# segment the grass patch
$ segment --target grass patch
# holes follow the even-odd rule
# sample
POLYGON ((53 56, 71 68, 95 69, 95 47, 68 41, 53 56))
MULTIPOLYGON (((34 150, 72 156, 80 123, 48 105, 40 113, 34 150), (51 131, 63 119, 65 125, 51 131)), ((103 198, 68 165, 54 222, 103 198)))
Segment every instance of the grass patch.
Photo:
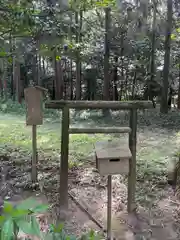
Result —
MULTIPOLYGON (((16 155, 20 155, 21 151, 22 150, 26 152, 28 156, 31 154, 31 149, 32 145, 31 140, 32 129, 31 126, 26 126, 25 121, 25 116, 20 115, 18 116, 16 115, 6 114, 4 115, 0 115, 0 148, 2 149, 1 153, 13 155, 13 157, 16 155), (18 151, 15 150, 18 149, 18 151)), ((43 155, 46 159, 59 161, 60 150, 61 142, 61 132, 60 121, 54 120, 49 121, 45 121, 43 125, 37 127, 37 142, 38 148, 40 155, 43 155)), ((92 152, 94 143, 99 140, 104 139, 108 139, 112 136, 104 135, 90 135, 84 134, 80 135, 70 135, 69 156, 70 166, 77 165, 82 161, 80 160, 86 161, 87 156, 92 152)), ((24 157, 24 155, 20 157, 24 157)))

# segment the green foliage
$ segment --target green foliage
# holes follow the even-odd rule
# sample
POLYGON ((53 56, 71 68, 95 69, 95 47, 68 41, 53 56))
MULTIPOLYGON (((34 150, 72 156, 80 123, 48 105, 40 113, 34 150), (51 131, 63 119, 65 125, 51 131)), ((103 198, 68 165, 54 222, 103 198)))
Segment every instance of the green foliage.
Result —
POLYGON ((8 113, 15 114, 24 115, 26 111, 25 104, 24 102, 21 104, 18 103, 9 99, 7 101, 2 99, 0 101, 0 112, 4 113, 8 113))
POLYGON ((24 232, 25 234, 32 235, 39 237, 41 237, 42 234, 40 230, 39 225, 36 219, 35 214, 37 213, 41 213, 45 212, 48 208, 47 206, 36 203, 33 199, 30 198, 15 206, 7 202, 4 203, 3 211, 1 216, 0 217, 0 229, 1 239, 7 240, 16 239, 20 231, 24 232))
MULTIPOLYGON (((4 203, 2 215, 0 217, 0 239, 3 240, 8 240, 17 239, 19 232, 21 231, 26 234, 29 235, 37 237, 43 240, 76 240, 78 239, 74 236, 68 236, 63 229, 63 224, 59 224, 58 226, 51 224, 49 228, 49 232, 47 233, 42 233, 38 222, 36 219, 35 214, 47 212, 48 206, 37 203, 34 199, 30 198, 26 200, 25 200, 17 205, 18 206, 14 206, 8 202, 4 203)), ((91 230, 87 235, 83 235, 80 239, 89 240, 96 240, 101 239, 95 233, 95 232, 91 230)))
MULTIPOLYGON (((26 113, 26 106, 24 101, 23 100, 21 104, 16 101, 14 101, 10 99, 6 100, 4 99, 0 99, 0 112, 3 113, 18 115, 23 115, 23 117, 26 113)), ((44 116, 48 118, 54 117, 56 118, 60 116, 59 111, 56 111, 49 109, 44 108, 44 105, 43 108, 44 116)))

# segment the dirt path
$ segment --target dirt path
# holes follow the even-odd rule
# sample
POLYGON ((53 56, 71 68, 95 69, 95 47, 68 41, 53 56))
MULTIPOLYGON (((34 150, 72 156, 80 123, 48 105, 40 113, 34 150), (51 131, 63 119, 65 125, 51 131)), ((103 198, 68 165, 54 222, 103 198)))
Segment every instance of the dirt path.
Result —
MULTIPOLYGON (((170 188, 166 185, 163 194, 168 196, 154 202, 151 209, 139 205, 137 215, 128 216, 126 210, 127 189, 123 182, 123 179, 119 177, 113 177, 113 214, 112 227, 115 238, 121 240, 139 239, 168 240, 177 240, 180 238, 179 231, 180 229, 176 221, 179 204, 173 196, 173 193, 170 188)), ((74 189, 71 184, 71 190, 82 205, 86 207, 93 216, 97 220, 106 228, 106 205, 107 201, 106 182, 106 178, 100 178, 98 174, 92 169, 87 170, 78 171, 78 179, 79 183, 74 185, 74 189)), ((70 211, 66 229, 73 230, 78 234, 86 229, 91 228, 98 230, 97 226, 90 221, 85 214, 81 211, 70 201, 70 211)), ((76 182, 77 180, 77 174, 76 176, 76 182)))
MULTIPOLYGON (((167 194, 167 198, 163 197, 162 199, 155 202, 153 208, 149 209, 138 205, 138 212, 136 216, 133 215, 128 217, 126 210, 127 192, 126 185, 124 185, 124 179, 120 176, 113 176, 113 214, 112 227, 114 236, 119 240, 149 239, 154 240, 179 240, 179 223, 178 214, 179 204, 177 200, 173 197, 173 193, 167 185, 163 187, 163 195, 167 194)), ((100 177, 94 168, 80 169, 73 169, 70 175, 71 182, 70 183, 70 191, 75 197, 91 214, 98 221, 106 228, 106 205, 107 201, 106 182, 106 177, 100 177)), ((68 218, 65 227, 68 233, 79 236, 88 229, 93 229, 100 233, 100 230, 76 204, 69 198, 69 207, 68 218)), ((55 183, 54 188, 50 188, 50 192, 46 192, 49 202, 56 203, 58 197, 56 193, 55 194, 57 187, 55 183)), ((24 193, 20 192, 14 196, 12 193, 12 201, 18 201, 25 197, 32 196, 32 193, 24 193)), ((41 202, 45 203, 46 201, 43 195, 36 196, 36 193, 33 193, 34 198, 41 202)), ((44 219, 40 221, 43 226, 44 223, 44 219)), ((49 216, 45 217, 49 219, 49 216)))

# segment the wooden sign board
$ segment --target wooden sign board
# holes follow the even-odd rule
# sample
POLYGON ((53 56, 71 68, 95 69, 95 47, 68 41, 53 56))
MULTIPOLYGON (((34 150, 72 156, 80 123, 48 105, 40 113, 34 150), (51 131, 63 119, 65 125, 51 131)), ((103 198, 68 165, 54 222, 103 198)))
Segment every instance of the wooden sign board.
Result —
POLYGON ((27 106, 26 117, 26 124, 29 125, 42 125, 43 123, 43 118, 42 101, 42 90, 35 87, 29 87, 24 90, 26 106, 27 106))

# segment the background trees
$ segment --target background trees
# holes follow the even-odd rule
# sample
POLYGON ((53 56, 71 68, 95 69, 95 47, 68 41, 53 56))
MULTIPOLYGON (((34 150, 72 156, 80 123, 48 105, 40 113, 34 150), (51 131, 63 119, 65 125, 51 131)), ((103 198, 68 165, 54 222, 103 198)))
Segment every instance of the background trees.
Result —
MULTIPOLYGON (((91 100, 98 99, 121 100, 126 99, 152 99, 158 95, 161 99, 161 112, 168 113, 168 96, 171 88, 180 96, 178 92, 179 72, 179 37, 180 32, 179 13, 179 1, 165 0, 141 0, 132 2, 107 0, 98 1, 92 0, 81 1, 73 0, 68 2, 64 0, 15 1, 12 5, 11 1, 1 1, 0 14, 0 89, 2 98, 11 97, 21 102, 23 95, 23 89, 33 80, 37 84, 48 88, 52 99, 87 99, 91 100)), ((177 104, 180 108, 180 99, 177 104)))

